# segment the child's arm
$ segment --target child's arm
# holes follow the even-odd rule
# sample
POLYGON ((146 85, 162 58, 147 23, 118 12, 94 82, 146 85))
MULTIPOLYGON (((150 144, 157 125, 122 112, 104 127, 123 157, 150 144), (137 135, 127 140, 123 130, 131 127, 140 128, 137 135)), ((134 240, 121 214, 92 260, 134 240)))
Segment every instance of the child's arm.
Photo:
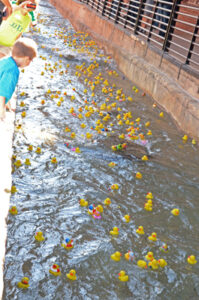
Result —
POLYGON ((0 97, 0 120, 3 120, 5 117, 6 106, 5 103, 5 97, 1 96, 0 97))

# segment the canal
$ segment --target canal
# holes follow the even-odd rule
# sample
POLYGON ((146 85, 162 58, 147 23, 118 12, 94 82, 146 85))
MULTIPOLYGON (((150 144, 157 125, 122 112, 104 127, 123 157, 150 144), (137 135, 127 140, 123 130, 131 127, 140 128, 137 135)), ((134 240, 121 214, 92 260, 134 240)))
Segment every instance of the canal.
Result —
POLYGON ((38 57, 28 69, 22 70, 17 93, 18 97, 13 145, 13 165, 12 184, 17 191, 12 193, 10 206, 17 206, 17 215, 8 214, 8 231, 5 262, 3 299, 8 300, 14 299, 25 300, 44 299, 48 300, 91 299, 148 299, 199 299, 199 264, 191 265, 187 263, 188 256, 195 255, 199 260, 199 177, 198 168, 199 164, 198 147, 190 138, 183 140, 184 133, 179 130, 169 115, 165 112, 147 95, 122 75, 111 58, 105 54, 85 32, 76 32, 67 20, 63 19, 47 1, 42 1, 37 26, 25 36, 32 37, 38 44, 38 57), (150 267, 142 269, 136 264, 140 260, 146 260, 147 252, 153 252, 154 259, 164 259, 168 265, 155 270, 150 267), (88 207, 80 206, 80 199, 88 200, 88 205, 102 206, 104 211, 93 216, 88 213, 88 207), (20 290, 17 285, 23 277, 28 277, 30 288, 20 290), (128 282, 121 282, 118 278, 118 274, 123 269, 129 277, 128 282), (48 272, 57 263, 62 275, 54 276, 48 272), (65 276, 72 269, 76 270, 77 280, 71 281, 65 276), (63 247, 66 239, 73 240, 73 248, 68 250, 63 247), (114 261, 110 256, 118 250, 121 254, 120 262, 114 261), (34 239, 38 231, 43 231, 44 240, 40 242, 34 239), (157 242, 151 242, 147 239, 154 231, 157 235, 157 242), (149 211, 145 208, 151 192, 153 197, 149 211), (118 227, 119 231, 118 237, 111 235, 112 227, 118 227), (145 233, 141 236, 135 231, 142 225, 145 233), (125 254, 132 251, 132 260, 125 260, 125 254), (181 212, 176 216, 170 212, 176 208, 181 212), (161 251, 164 244, 168 245, 168 252, 161 251), (125 214, 131 217, 128 223, 125 218, 125 214), (111 204, 107 206, 107 198, 111 199, 111 204))

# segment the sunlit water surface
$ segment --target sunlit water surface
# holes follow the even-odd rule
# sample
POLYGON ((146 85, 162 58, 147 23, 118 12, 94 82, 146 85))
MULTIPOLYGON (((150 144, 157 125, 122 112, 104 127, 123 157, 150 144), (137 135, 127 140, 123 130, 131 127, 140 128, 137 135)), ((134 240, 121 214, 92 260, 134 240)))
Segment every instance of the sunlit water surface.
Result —
POLYGON ((67 20, 63 19, 49 3, 42 1, 40 8, 39 22, 36 29, 30 34, 39 45, 39 56, 25 72, 21 74, 18 93, 18 104, 16 116, 16 127, 13 144, 14 152, 24 165, 13 172, 13 183, 19 191, 11 196, 11 205, 17 205, 18 215, 8 217, 8 234, 4 272, 5 286, 3 299, 36 300, 87 299, 85 300, 110 299, 199 299, 199 264, 192 266, 187 264, 187 257, 193 253, 199 261, 199 206, 198 202, 199 186, 199 167, 198 147, 191 144, 191 139, 185 145, 182 141, 183 133, 178 130, 169 116, 164 112, 164 118, 159 117, 161 107, 154 108, 152 98, 142 95, 142 91, 135 93, 130 82, 117 70, 114 62, 100 51, 94 56, 97 48, 85 34, 76 33, 67 20), (118 139, 119 134, 126 133, 130 125, 118 125, 117 114, 132 112, 132 120, 148 140, 146 147, 149 157, 149 161, 144 161, 128 152, 128 139, 118 139), (117 106, 105 126, 109 131, 100 133, 90 127, 96 126, 96 120, 104 118, 95 112, 88 118, 84 116, 86 109, 82 111, 83 119, 77 117, 79 107, 85 108, 85 98, 94 109, 106 101, 107 97, 111 98, 107 104, 116 102, 117 106), (139 269, 136 261, 144 258, 148 251, 153 251, 155 259, 164 258, 168 264, 164 269, 154 271, 150 269, 139 269), (87 212, 87 208, 80 207, 79 201, 82 197, 92 204, 102 204, 105 209, 100 220, 93 219, 87 212), (153 212, 144 211, 145 196, 148 192, 153 192, 153 212), (92 70, 93 74, 89 77, 76 67, 85 63, 85 69, 93 62, 100 66, 92 70), (100 71, 104 79, 94 88, 95 96, 91 97, 91 90, 86 79, 94 82, 100 71), (16 285, 24 275, 30 278, 30 289, 20 290, 16 285), (116 100, 116 91, 122 87, 126 97, 131 96, 134 100, 121 102, 116 100), (74 248, 69 252, 60 246, 67 237, 74 239, 74 248), (49 268, 56 262, 61 268, 62 275, 58 277, 49 274, 49 268), (127 150, 116 152, 111 151, 111 145, 127 142, 127 150), (105 78, 109 83, 108 89, 115 83, 112 96, 101 91, 105 78), (118 277, 119 270, 125 270, 129 277, 129 282, 119 282, 118 277), (69 281, 65 276, 71 269, 75 269, 77 273, 77 281, 69 281), (111 261, 110 255, 118 250, 123 254, 120 262, 111 261), (129 249, 135 253, 135 259, 132 263, 125 260, 124 255, 129 249), (34 236, 37 231, 42 231, 46 241, 39 243, 35 241, 34 236), (157 233, 158 241, 152 246, 146 238, 153 232, 157 233), (119 236, 113 239, 109 233, 113 226, 119 227, 119 236), (160 252, 159 247, 166 242, 171 250, 166 254, 160 252), (140 225, 144 226, 145 236, 139 236, 135 231, 140 225), (174 217, 171 213, 172 208, 180 208, 180 216, 174 217), (73 140, 70 136, 70 132, 65 132, 65 127, 69 127, 77 135, 73 140), (107 209, 103 203, 108 196, 113 203, 107 209), (131 220, 127 225, 122 219, 125 214, 130 214, 131 220), (120 186, 117 191, 111 191, 110 186, 116 183, 120 186), (144 177, 140 180, 135 178, 136 172, 141 172, 144 177), (31 166, 24 166, 25 158, 30 158, 31 166), (51 164, 51 157, 57 157, 58 164, 51 164), (80 147, 81 153, 72 152, 73 147, 80 147), (107 74, 111 70, 116 70, 119 76, 107 74), (87 132, 93 134, 93 138, 88 140, 85 136, 87 132), (37 146, 42 148, 41 154, 34 153, 37 146), (57 98, 52 99, 51 94, 56 95, 56 91, 61 91, 57 98), (56 106, 61 96, 64 100, 60 106, 56 106), (31 144, 34 150, 30 153, 26 148, 31 144), (117 163, 113 169, 107 165, 111 162, 117 163), (27 116, 23 119, 20 113, 25 110, 27 116), (68 112, 73 106, 76 116, 68 112), (153 132, 151 136, 145 135, 149 129, 153 132), (25 101, 25 107, 20 107, 20 101, 25 101), (147 121, 151 122, 149 128, 144 127, 147 121), (139 116, 141 120, 139 125, 135 121, 139 116), (81 128, 81 123, 85 123, 86 128, 81 128), (44 105, 40 104, 42 99, 46 101, 44 105), (98 106, 92 104, 93 98, 98 106), (120 112, 116 112, 118 107, 122 108, 120 112), (76 99, 71 102, 72 94, 76 99), (84 89, 89 90, 85 96, 84 89))

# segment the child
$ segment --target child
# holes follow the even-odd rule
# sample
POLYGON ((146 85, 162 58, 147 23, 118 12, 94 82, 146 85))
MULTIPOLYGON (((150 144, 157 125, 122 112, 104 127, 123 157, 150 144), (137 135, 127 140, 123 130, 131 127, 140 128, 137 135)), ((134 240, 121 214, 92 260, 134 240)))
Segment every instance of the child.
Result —
POLYGON ((4 59, 0 60, 0 120, 4 120, 5 116, 6 105, 11 98, 14 92, 16 86, 18 82, 19 74, 19 68, 23 68, 29 65, 32 60, 37 56, 37 48, 36 43, 32 40, 28 38, 20 38, 14 45, 12 51, 12 56, 4 59))

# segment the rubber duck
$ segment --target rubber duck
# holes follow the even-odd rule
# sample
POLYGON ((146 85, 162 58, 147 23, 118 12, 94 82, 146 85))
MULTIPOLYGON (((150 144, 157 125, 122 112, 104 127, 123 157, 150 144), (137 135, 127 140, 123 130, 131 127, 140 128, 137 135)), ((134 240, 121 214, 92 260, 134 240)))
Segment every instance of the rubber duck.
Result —
POLYGON ((98 205, 96 208, 97 211, 101 213, 103 212, 103 208, 102 205, 98 205))
POLYGON ((84 207, 88 206, 88 201, 87 201, 84 199, 80 199, 79 202, 80 206, 84 207))
POLYGON ((86 138, 89 139, 90 139, 94 136, 90 133, 88 131, 86 134, 86 138))
POLYGON ((142 179, 142 174, 139 172, 136 173, 136 178, 138 179, 142 179))
POLYGON ((194 139, 192 139, 192 144, 195 145, 196 145, 196 140, 194 139))
POLYGON ((167 244, 163 244, 159 249, 161 251, 165 253, 168 253, 169 249, 169 248, 167 244))
POLYGON ((116 145, 112 145, 111 148, 114 152, 115 151, 117 150, 117 146, 116 145))
POLYGON ((153 254, 153 252, 148 252, 146 256, 145 255, 146 260, 151 261, 154 259, 153 254))
POLYGON ((101 219, 101 217, 100 213, 97 209, 93 209, 92 215, 94 219, 101 219))
POLYGON ((120 281, 124 282, 128 281, 129 277, 128 279, 128 275, 126 275, 126 272, 122 270, 121 270, 118 275, 120 276, 118 277, 120 281))
POLYGON ((111 231, 110 232, 111 235, 116 236, 119 234, 119 230, 118 227, 113 227, 113 230, 111 231))
POLYGON ((32 151, 33 150, 33 146, 31 145, 29 145, 27 149, 28 151, 32 151))
POLYGON ((72 130, 67 127, 65 127, 65 132, 70 132, 72 130))
POLYGON ((73 131, 71 134, 71 138, 75 138, 76 135, 73 131))
POLYGON ((10 192, 13 194, 17 192, 16 186, 13 185, 11 188, 10 192))
POLYGON ((186 136, 185 134, 182 138, 183 142, 187 142, 188 138, 187 134, 186 136))
POLYGON ((29 287, 29 278, 27 277, 23 277, 20 283, 19 281, 17 285, 19 288, 26 289, 29 287))
POLYGON ((23 111, 21 114, 21 115, 23 118, 26 117, 26 111, 23 111))
POLYGON ((19 214, 18 213, 16 206, 12 206, 9 210, 9 212, 13 215, 19 214))
POLYGON ((17 161, 13 164, 18 168, 22 165, 21 160, 15 160, 17 161))
POLYGON ((176 208, 171 211, 171 212, 174 216, 178 216, 180 212, 179 209, 176 208))
POLYGON ((57 161, 56 157, 52 157, 51 162, 51 163, 56 164, 57 162, 57 161))
POLYGON ((130 221, 130 216, 129 215, 125 215, 123 218, 123 222, 124 221, 127 223, 131 222, 130 221))
POLYGON ((141 234, 139 235, 143 235, 145 233, 144 230, 143 226, 139 226, 137 230, 136 229, 136 233, 141 234))
POLYGON ((167 262, 163 259, 159 259, 158 261, 158 265, 162 268, 165 268, 163 267, 167 266, 167 262))
POLYGON ((159 116, 162 117, 164 117, 164 113, 162 112, 160 112, 159 116))
POLYGON ((115 167, 116 165, 116 163, 112 162, 111 162, 107 165, 110 167, 115 167))
POLYGON ((154 109, 155 107, 156 109, 157 105, 155 103, 152 105, 154 109))
POLYGON ((94 206, 95 205, 89 205, 88 214, 91 215, 93 214, 94 206))
POLYGON ((122 254, 118 251, 117 251, 110 256, 112 260, 116 261, 120 261, 122 254))
POLYGON ((69 250, 73 249, 74 245, 73 247, 73 240, 72 240, 68 238, 65 239, 66 244, 62 243, 62 245, 61 246, 66 249, 69 250))
POLYGON ((154 231, 151 235, 151 236, 148 237, 148 240, 154 242, 158 241, 157 240, 157 235, 154 231))
POLYGON ((41 148, 39 147, 38 146, 35 152, 37 152, 35 153, 41 154, 41 148))
POLYGON ((104 204, 108 206, 111 204, 111 199, 110 198, 106 198, 104 201, 104 204))
POLYGON ((26 158, 25 163, 25 165, 31 165, 30 159, 26 158))
POLYGON ((81 128, 85 128, 87 126, 83 123, 79 126, 81 126, 81 128))
POLYGON ((159 267, 158 261, 155 259, 154 259, 148 263, 148 266, 154 270, 157 270, 159 267))
POLYGON ((113 184, 111 187, 112 190, 118 190, 119 188, 118 184, 113 184))
POLYGON ((141 160, 142 159, 144 161, 148 161, 148 158, 146 155, 142 156, 141 160))
POLYGON ((52 264, 54 265, 50 268, 49 273, 50 273, 55 276, 60 276, 61 274, 61 272, 59 266, 56 264, 52 264))
POLYGON ((72 269, 71 271, 70 269, 70 272, 66 274, 66 277, 71 280, 76 280, 77 279, 76 275, 76 271, 72 269))
POLYGON ((25 105, 24 101, 21 101, 20 104, 21 107, 24 107, 25 105))
POLYGON ((135 258, 135 256, 133 252, 131 251, 127 251, 129 252, 125 253, 124 258, 125 256, 125 259, 129 261, 133 261, 135 258))
POLYGON ((149 121, 145 123, 145 127, 151 126, 150 125, 150 121, 149 121))
POLYGON ((41 101, 42 106, 43 105, 45 104, 45 100, 43 98, 41 101))
POLYGON ((151 192, 148 192, 146 196, 147 199, 153 199, 153 196, 151 192))
POLYGON ((189 264, 193 264, 192 265, 197 263, 197 261, 194 255, 190 255, 187 259, 187 261, 189 264))
POLYGON ((35 240, 39 241, 40 242, 44 240, 45 239, 42 232, 40 231, 38 232, 36 232, 35 236, 35 240))
MULTIPOLYGON (((151 204, 147 202, 146 204, 145 202, 144 209, 147 211, 152 211, 152 204, 151 204)), ((149 201, 151 201, 150 199, 149 201)))
POLYGON ((75 149, 75 153, 81 153, 81 149, 80 151, 79 147, 76 147, 75 149))
POLYGON ((138 260, 137 262, 137 266, 141 268, 146 269, 147 267, 147 263, 143 260, 138 260))

